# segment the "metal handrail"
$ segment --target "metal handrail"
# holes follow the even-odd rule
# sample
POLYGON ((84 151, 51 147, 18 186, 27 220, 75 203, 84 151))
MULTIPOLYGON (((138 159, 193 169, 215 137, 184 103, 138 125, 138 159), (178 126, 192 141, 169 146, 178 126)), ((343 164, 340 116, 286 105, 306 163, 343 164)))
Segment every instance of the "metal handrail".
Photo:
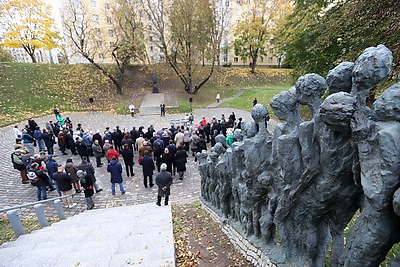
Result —
POLYGON ((16 236, 24 235, 25 231, 21 221, 18 214, 17 209, 30 206, 34 206, 38 220, 41 226, 44 227, 48 226, 48 224, 42 203, 51 202, 49 201, 54 201, 54 206, 59 217, 61 221, 62 220, 66 219, 63 207, 60 200, 61 199, 76 195, 76 193, 73 194, 56 197, 49 199, 33 202, 12 207, 0 209, 0 213, 6 211, 8 219, 16 236))
POLYGON ((77 193, 73 193, 73 194, 62 196, 52 198, 44 200, 28 203, 12 207, 0 209, 0 212, 4 212, 7 211, 21 208, 31 206, 38 204, 40 204, 52 201, 59 199, 68 198, 66 197, 72 196, 72 197, 78 194, 77 193))

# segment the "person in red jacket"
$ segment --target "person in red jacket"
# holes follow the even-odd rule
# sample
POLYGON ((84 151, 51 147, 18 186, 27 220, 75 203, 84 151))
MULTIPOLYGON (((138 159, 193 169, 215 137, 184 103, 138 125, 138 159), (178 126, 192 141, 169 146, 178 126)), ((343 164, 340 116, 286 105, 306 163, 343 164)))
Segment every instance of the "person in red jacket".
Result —
POLYGON ((119 157, 120 155, 118 151, 114 149, 114 147, 115 146, 111 145, 109 150, 107 151, 106 156, 109 162, 111 161, 113 156, 117 157, 116 158, 116 161, 120 162, 119 161, 119 157))

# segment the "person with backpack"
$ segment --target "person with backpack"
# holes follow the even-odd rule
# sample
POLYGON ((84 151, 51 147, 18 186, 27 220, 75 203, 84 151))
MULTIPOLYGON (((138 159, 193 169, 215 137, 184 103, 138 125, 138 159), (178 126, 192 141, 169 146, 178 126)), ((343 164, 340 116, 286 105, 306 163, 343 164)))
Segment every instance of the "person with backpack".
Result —
POLYGON ((28 184, 29 182, 29 180, 27 176, 27 169, 23 159, 23 154, 25 154, 25 151, 21 149, 16 149, 11 155, 11 160, 13 164, 14 169, 16 169, 20 171, 21 179, 22 179, 21 182, 23 184, 28 184))
POLYGON ((87 203, 87 209, 90 210, 94 208, 94 203, 92 199, 92 197, 94 193, 94 185, 93 187, 94 181, 94 176, 82 170, 78 170, 76 174, 77 176, 80 180, 81 185, 85 195, 86 205, 87 203))
POLYGON ((38 168, 40 167, 38 163, 35 162, 31 164, 31 168, 28 173, 28 176, 31 181, 31 185, 36 186, 37 188, 37 200, 39 201, 48 199, 47 198, 47 190, 46 190, 48 183, 49 177, 41 170, 38 168))

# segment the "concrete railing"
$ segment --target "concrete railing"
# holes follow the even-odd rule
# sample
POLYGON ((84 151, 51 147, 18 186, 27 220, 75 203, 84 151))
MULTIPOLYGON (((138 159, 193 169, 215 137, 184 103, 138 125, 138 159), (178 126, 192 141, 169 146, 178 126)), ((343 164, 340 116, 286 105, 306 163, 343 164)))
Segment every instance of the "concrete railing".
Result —
POLYGON ((25 230, 19 217, 18 209, 26 207, 34 206, 35 212, 39 222, 42 227, 48 227, 48 222, 42 204, 48 202, 54 201, 54 206, 58 216, 60 220, 66 219, 63 206, 61 199, 66 198, 70 196, 74 196, 76 194, 70 194, 72 195, 67 195, 30 203, 20 205, 8 208, 0 209, 0 213, 2 212, 6 212, 9 221, 16 236, 25 235, 25 230))

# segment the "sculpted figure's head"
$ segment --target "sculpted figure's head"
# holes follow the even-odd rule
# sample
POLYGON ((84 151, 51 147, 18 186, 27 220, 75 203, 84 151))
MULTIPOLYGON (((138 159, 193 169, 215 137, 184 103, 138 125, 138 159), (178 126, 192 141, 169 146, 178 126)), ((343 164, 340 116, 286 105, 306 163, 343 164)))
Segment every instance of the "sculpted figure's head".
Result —
POLYGON ((234 140, 238 142, 241 142, 243 140, 244 134, 242 130, 240 129, 235 129, 234 134, 234 140))
POLYGON ((257 132, 257 127, 255 122, 248 121, 244 121, 243 119, 241 126, 241 130, 242 129, 246 138, 250 138, 255 136, 257 132))
POLYGON ((333 69, 329 71, 326 80, 329 92, 329 94, 331 94, 339 92, 346 92, 350 93, 352 86, 352 74, 354 67, 354 63, 352 62, 342 62, 337 66, 333 69))
POLYGON ((213 152, 217 153, 219 155, 225 153, 226 149, 221 143, 216 143, 213 148, 213 152))
POLYGON ((385 121, 392 120, 400 122, 400 83, 396 83, 384 91, 382 95, 374 102, 373 106, 378 118, 385 121))
POLYGON ((226 137, 222 134, 220 134, 216 136, 215 139, 216 143, 220 143, 223 147, 227 148, 229 146, 226 143, 226 137))
POLYGON ((321 121, 325 123, 329 128, 335 131, 344 132, 348 131, 350 128, 350 121, 352 118, 355 111, 356 106, 356 102, 354 97, 348 93, 344 92, 340 92, 328 96, 322 104, 320 108, 320 117, 321 121))
POLYGON ((271 108, 272 108, 274 113, 280 120, 287 121, 290 113, 295 112, 299 107, 294 87, 292 87, 289 91, 285 91, 281 92, 273 97, 270 103, 271 108))
POLYGON ((297 81, 295 85, 297 97, 301 105, 307 105, 311 106, 316 100, 321 98, 325 91, 327 86, 325 79, 321 76, 317 74, 307 74, 300 77, 297 81))
POLYGON ((377 47, 370 47, 364 50, 362 54, 358 58, 355 63, 352 75, 353 76, 352 81, 353 85, 352 90, 353 95, 360 93, 364 101, 370 89, 387 77, 391 70, 392 63, 393 59, 392 53, 386 46, 382 45, 378 45, 377 47))
POLYGON ((325 79, 321 76, 317 74, 306 74, 298 79, 295 85, 297 98, 300 104, 309 106, 312 112, 313 119, 316 115, 318 110, 321 103, 321 97, 324 93, 327 87, 325 79))
POLYGON ((268 117, 269 120, 269 113, 267 109, 264 105, 260 104, 256 104, 253 108, 251 114, 251 115, 253 119, 259 127, 259 133, 263 133, 266 132, 266 118, 268 117))

